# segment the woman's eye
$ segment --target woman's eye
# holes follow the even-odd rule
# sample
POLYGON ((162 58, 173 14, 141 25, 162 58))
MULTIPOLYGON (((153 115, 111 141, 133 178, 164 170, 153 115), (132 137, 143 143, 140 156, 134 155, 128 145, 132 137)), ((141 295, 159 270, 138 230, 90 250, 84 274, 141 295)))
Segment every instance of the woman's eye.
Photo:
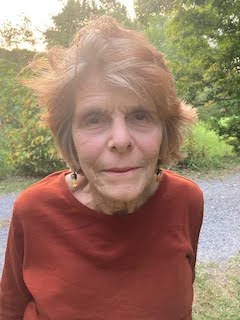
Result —
POLYGON ((134 120, 141 121, 145 121, 149 120, 150 116, 149 118, 149 114, 146 113, 148 112, 142 111, 137 111, 139 112, 134 112, 134 113, 131 118, 134 120))
POLYGON ((85 123, 88 125, 94 125, 101 124, 105 122, 106 122, 106 120, 104 116, 100 114, 93 114, 89 115, 85 120, 85 123))
POLYGON ((89 116, 87 119, 87 123, 91 124, 95 124, 99 123, 100 119, 98 116, 89 116))

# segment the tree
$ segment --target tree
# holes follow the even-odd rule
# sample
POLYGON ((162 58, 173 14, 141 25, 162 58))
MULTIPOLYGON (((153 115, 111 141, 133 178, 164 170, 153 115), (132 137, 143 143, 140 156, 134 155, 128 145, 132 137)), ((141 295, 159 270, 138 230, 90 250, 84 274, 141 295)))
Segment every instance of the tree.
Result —
POLYGON ((144 30, 157 48, 166 53, 175 76, 178 93, 183 99, 199 108, 200 117, 208 122, 214 130, 223 136, 234 146, 236 151, 240 151, 239 129, 240 119, 240 17, 240 1, 236 0, 177 0, 173 1, 157 0, 135 0, 135 7, 137 18, 144 26, 144 30))
POLYGON ((181 95, 190 103, 201 106, 201 113, 207 112, 208 116, 208 120, 216 131, 224 136, 234 146, 236 151, 240 151, 239 129, 235 129, 234 140, 232 128, 237 128, 237 123, 239 123, 240 111, 240 58, 239 54, 240 50, 240 2, 236 0, 206 0, 204 1, 190 1, 179 7, 172 17, 169 35, 174 43, 179 54, 182 57, 180 61, 174 61, 174 67, 178 89, 181 95))
POLYGON ((105 15, 103 14, 109 15, 115 18, 123 24, 127 26, 131 26, 132 25, 130 20, 127 14, 127 10, 125 5, 116 0, 100 0, 99 3, 99 10, 98 15, 105 15))
POLYGON ((19 24, 13 25, 10 21, 6 20, 2 25, 0 29, 1 43, 2 41, 1 47, 8 49, 12 49, 17 48, 24 43, 26 44, 35 45, 36 41, 32 30, 31 21, 28 17, 24 16, 20 22, 19 24))
POLYGON ((171 20, 168 16, 160 14, 158 15, 152 16, 148 18, 148 26, 146 26, 143 30, 143 31, 146 36, 150 41, 160 52, 164 53, 165 56, 170 67, 171 69, 172 67, 171 65, 173 61, 177 61, 179 58, 177 55, 176 49, 173 43, 169 37, 167 32, 168 28, 168 26, 171 20))
POLYGON ((92 0, 68 0, 61 12, 57 15, 52 17, 54 24, 54 26, 46 31, 44 34, 48 47, 55 45, 61 45, 65 47, 68 47, 73 37, 77 31, 82 27, 93 17, 99 16, 104 14, 113 16, 118 20, 129 26, 131 25, 131 21, 127 16, 127 11, 125 6, 116 0, 100 0, 96 1, 92 0))
POLYGON ((134 2, 134 6, 137 20, 144 25, 147 26, 150 18, 165 14, 172 10, 178 6, 179 1, 173 0, 135 0, 134 2))
POLYGON ((54 26, 45 31, 44 34, 47 43, 49 47, 55 45, 61 45, 65 47, 68 47, 74 35, 79 28, 83 27, 90 18, 92 14, 97 14, 98 10, 95 1, 91 1, 82 0, 84 1, 74 0, 68 0, 64 7, 63 7, 61 12, 57 15, 52 17, 53 23, 54 21, 54 26))
POLYGON ((39 175, 46 174, 64 167, 64 163, 59 158, 53 143, 53 140, 49 130, 42 126, 40 120, 41 114, 36 99, 28 89, 20 85, 16 76, 20 70, 35 53, 25 50, 18 49, 11 51, 0 49, 0 127, 1 131, 0 140, 0 166, 13 169, 19 174, 24 174, 39 175))
MULTIPOLYGON (((26 95, 26 91, 16 80, 16 76, 20 69, 23 64, 21 63, 19 58, 21 50, 8 51, 1 48, 0 53, 0 88, 1 86, 0 95, 0 117, 2 128, 8 127, 15 128, 19 128, 19 112, 20 110, 26 95)), ((24 56, 25 51, 24 49, 23 54, 24 56)))

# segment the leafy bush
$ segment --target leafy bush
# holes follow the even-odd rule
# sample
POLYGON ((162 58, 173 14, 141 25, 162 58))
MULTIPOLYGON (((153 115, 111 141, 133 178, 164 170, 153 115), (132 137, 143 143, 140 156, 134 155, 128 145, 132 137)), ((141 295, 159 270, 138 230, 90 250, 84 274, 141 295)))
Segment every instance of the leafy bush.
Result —
MULTIPOLYGON (((20 70, 22 67, 22 66, 26 65, 28 61, 32 59, 36 53, 37 52, 27 50, 25 49, 14 49, 10 51, 2 48, 0 48, 0 59, 2 59, 9 62, 15 63, 18 69, 20 70)), ((9 69, 9 63, 6 63, 6 69, 9 69)))
MULTIPOLYGON (((19 63, 20 56, 23 60, 20 64, 26 64, 27 54, 21 56, 21 52, 10 52, 0 51, 0 122, 1 129, 0 138, 0 145, 1 149, 0 154, 0 176, 5 176, 8 172, 13 172, 17 174, 32 175, 44 175, 66 166, 59 158, 53 144, 53 140, 49 131, 40 124, 40 111, 37 106, 36 100, 30 91, 25 88, 15 79, 22 66, 14 62, 16 59, 19 63), (7 60, 3 53, 9 58, 7 60)), ((32 55, 29 52, 29 57, 32 55)))
POLYGON ((179 163, 180 166, 185 166, 198 169, 203 167, 207 168, 216 167, 220 167, 222 162, 225 157, 229 157, 234 156, 234 152, 232 147, 225 142, 213 131, 207 128, 203 122, 199 122, 194 128, 192 135, 187 139, 183 147, 183 151, 185 152, 186 156, 184 160, 179 163))
POLYGON ((19 127, 9 129, 8 134, 9 161, 9 165, 13 167, 18 174, 37 175, 44 175, 54 171, 65 167, 64 163, 58 156, 54 146, 52 137, 49 131, 41 124, 39 108, 36 106, 36 102, 33 96, 29 93, 25 98, 23 107, 19 115, 19 127))
POLYGON ((240 122, 239 107, 232 108, 234 107, 228 106, 220 108, 218 104, 210 104, 209 106, 205 106, 198 108, 200 119, 207 123, 209 127, 213 130, 225 140, 229 145, 233 146, 236 153, 240 154, 240 122))
POLYGON ((233 146, 234 150, 238 153, 240 153, 240 116, 236 115, 232 115, 234 116, 224 117, 222 118, 218 121, 216 130, 225 140, 228 144, 233 146))
POLYGON ((3 129, 0 124, 0 179, 3 178, 4 178, 11 172, 11 168, 7 160, 8 158, 8 151, 7 147, 6 134, 3 130, 3 129))

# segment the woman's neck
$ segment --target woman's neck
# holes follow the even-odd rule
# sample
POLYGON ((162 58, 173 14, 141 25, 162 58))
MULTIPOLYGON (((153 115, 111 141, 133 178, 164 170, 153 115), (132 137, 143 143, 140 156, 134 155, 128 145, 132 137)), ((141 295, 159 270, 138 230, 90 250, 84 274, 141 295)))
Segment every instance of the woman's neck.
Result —
POLYGON ((107 198, 97 191, 94 187, 90 185, 86 177, 82 176, 78 176, 78 188, 73 190, 71 187, 71 182, 70 175, 66 175, 66 181, 68 185, 76 199, 89 208, 102 213, 110 215, 119 214, 130 214, 134 212, 138 208, 146 202, 156 191, 158 187, 159 183, 153 178, 151 184, 147 186, 144 190, 137 198, 132 200, 128 202, 107 198))
POLYGON ((158 187, 158 183, 157 182, 153 183, 150 188, 149 185, 137 198, 132 200, 128 202, 124 201, 120 201, 108 198, 103 196, 97 192, 94 188, 90 189, 91 197, 93 206, 97 212, 98 211, 103 212, 103 213, 111 215, 118 214, 129 214, 133 213, 133 212, 147 201, 156 191, 158 187))

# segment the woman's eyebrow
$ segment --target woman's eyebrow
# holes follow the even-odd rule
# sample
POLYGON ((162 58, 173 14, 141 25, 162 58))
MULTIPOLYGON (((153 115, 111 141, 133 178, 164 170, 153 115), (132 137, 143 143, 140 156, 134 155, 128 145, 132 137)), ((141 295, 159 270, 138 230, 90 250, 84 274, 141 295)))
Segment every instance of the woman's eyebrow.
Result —
POLYGON ((146 106, 142 104, 137 104, 139 105, 134 105, 128 106, 130 112, 135 112, 142 111, 150 113, 154 113, 157 114, 157 110, 154 110, 156 109, 150 106, 146 106))
POLYGON ((137 105, 133 105, 129 106, 129 110, 130 109, 133 111, 148 111, 152 110, 150 108, 145 106, 141 104, 137 105))
POLYGON ((83 109, 85 110, 79 109, 77 112, 77 116, 85 116, 83 117, 90 115, 94 113, 98 113, 99 115, 99 113, 108 114, 109 112, 108 108, 97 106, 90 106, 86 108, 83 109))
MULTIPOLYGON (((114 111, 115 110, 111 108, 106 106, 102 106, 92 105, 92 106, 85 107, 83 111, 81 108, 77 111, 76 115, 81 117, 85 117, 94 113, 96 114, 100 114, 111 115, 114 111)), ((139 104, 135 105, 124 105, 119 109, 122 110, 124 112, 129 113, 143 111, 145 112, 157 114, 157 109, 156 111, 153 107, 145 106, 142 104, 139 104)))

